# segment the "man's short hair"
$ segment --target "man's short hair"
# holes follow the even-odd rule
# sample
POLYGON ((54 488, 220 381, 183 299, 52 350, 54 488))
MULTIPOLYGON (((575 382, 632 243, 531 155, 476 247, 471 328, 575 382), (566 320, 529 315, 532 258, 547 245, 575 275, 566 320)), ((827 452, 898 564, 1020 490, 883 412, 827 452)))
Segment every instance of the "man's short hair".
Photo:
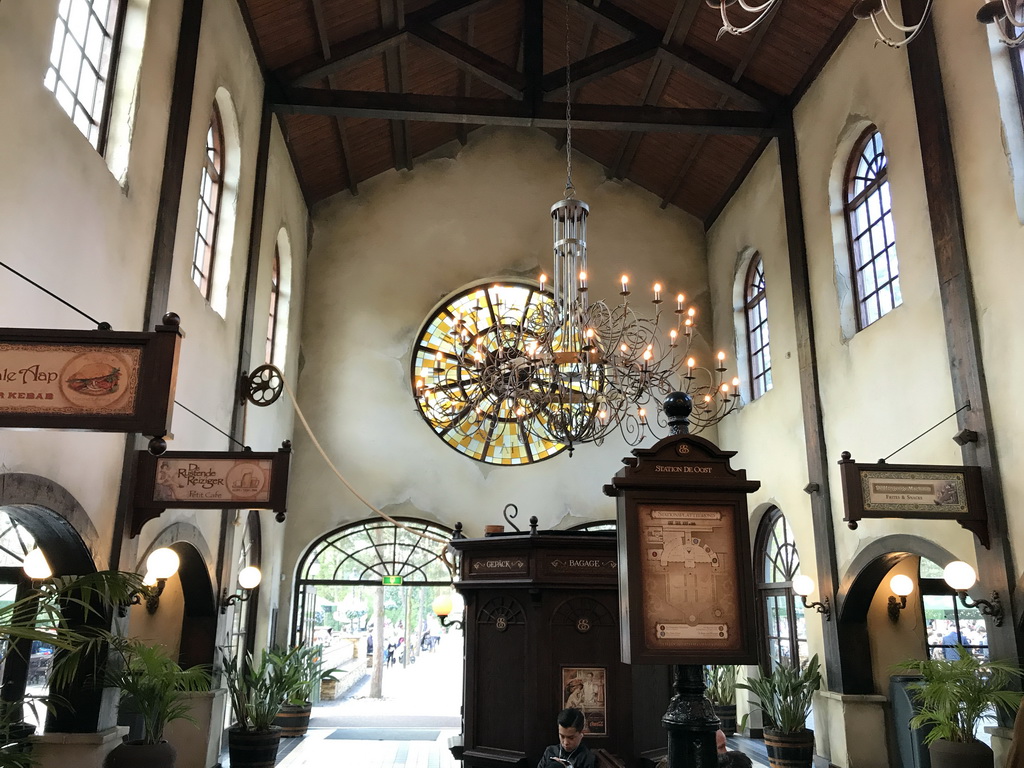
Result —
POLYGON ((579 731, 583 730, 585 722, 584 714, 579 708, 565 708, 558 714, 557 721, 558 725, 564 728, 573 728, 579 731))
POLYGON ((752 768, 753 763, 750 757, 743 752, 731 750, 727 752, 718 754, 718 762, 719 768, 752 768))

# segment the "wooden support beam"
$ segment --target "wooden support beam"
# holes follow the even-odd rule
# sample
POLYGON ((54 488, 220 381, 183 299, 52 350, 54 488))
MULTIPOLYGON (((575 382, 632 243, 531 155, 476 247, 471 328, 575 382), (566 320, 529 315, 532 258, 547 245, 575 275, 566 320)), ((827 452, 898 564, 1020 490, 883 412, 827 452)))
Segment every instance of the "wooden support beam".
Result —
MULTIPOLYGON (((343 116, 336 116, 334 120, 335 135, 341 148, 342 162, 347 181, 348 188, 353 197, 358 195, 357 179, 352 164, 352 153, 343 116)), ((327 88, 334 88, 337 75, 327 77, 327 88)))
MULTIPOLYGON (((393 46, 384 50, 385 68, 385 87, 389 93, 403 94, 405 87, 405 56, 401 47, 393 46)), ((395 169, 411 169, 411 161, 408 137, 408 127, 404 121, 392 118, 390 122, 391 143, 395 169)), ((403 0, 380 0, 380 7, 382 26, 386 29, 404 29, 405 24, 403 0)))
MULTIPOLYGON (((986 597, 991 590, 999 593, 1007 619, 1000 628, 990 621, 986 623, 992 659, 1017 659, 1022 655, 1021 638, 1017 631, 1019 613, 1015 591, 1017 576, 1007 524, 1005 503, 980 337, 978 314, 973 286, 954 151, 933 20, 927 22, 915 41, 906 47, 919 134, 928 211, 931 227, 941 305, 944 317, 951 383, 955 408, 970 403, 970 409, 958 414, 958 428, 976 431, 980 439, 961 445, 963 463, 981 467, 991 546, 987 548, 974 538, 979 575, 986 597)), ((919 19, 926 9, 922 0, 904 0, 904 12, 919 19)))
POLYGON ((327 32, 323 9, 323 0, 311 0, 311 6, 313 14, 314 23, 321 49, 322 56, 325 61, 331 59, 331 46, 327 32))
MULTIPOLYGON (((471 78, 466 70, 460 68, 459 73, 459 83, 458 92, 460 96, 465 97, 471 96, 472 88, 472 82, 471 78)), ((463 36, 469 46, 473 46, 475 35, 475 20, 473 16, 467 16, 462 21, 463 36)), ((466 124, 459 124, 456 130, 457 134, 457 138, 461 145, 465 146, 468 140, 468 130, 466 124)))
POLYGON ((543 97, 543 0, 523 0, 523 72, 525 80, 523 95, 523 101, 533 109, 539 105, 543 97))
MULTIPOLYGON (((820 621, 824 646, 828 690, 848 693, 847 686, 854 683, 844 677, 840 658, 839 613, 836 597, 839 586, 839 573, 835 545, 829 474, 830 467, 824 431, 804 224, 799 175, 795 130, 790 112, 779 119, 784 123, 778 139, 780 172, 788 249, 788 256, 794 319, 808 479, 817 488, 810 495, 811 517, 820 600, 827 598, 831 601, 832 621, 820 621)), ((872 678, 869 671, 865 683, 870 687, 872 678)), ((818 614, 808 613, 808 620, 818 614)))
MULTIPOLYGON (((591 82, 607 76, 654 56, 658 48, 658 40, 649 38, 636 38, 587 57, 571 65, 571 84, 574 91, 591 82)), ((566 78, 566 67, 545 74, 542 81, 542 89, 547 94, 564 90, 566 78)))
MULTIPOLYGON (((281 114, 319 114, 397 120, 552 128, 564 128, 564 108, 562 104, 541 102, 533 112, 526 103, 511 100, 382 93, 358 91, 326 91, 321 89, 284 88, 274 94, 274 110, 281 114)), ((610 105, 580 104, 573 107, 573 125, 579 129, 684 133, 707 133, 731 135, 773 135, 777 129, 775 117, 767 113, 738 110, 681 109, 646 106, 641 107, 610 105)))
POLYGON ((526 81, 523 74, 454 37, 430 25, 423 25, 410 32, 413 36, 462 70, 470 73, 483 82, 510 96, 517 98, 521 97, 526 81))

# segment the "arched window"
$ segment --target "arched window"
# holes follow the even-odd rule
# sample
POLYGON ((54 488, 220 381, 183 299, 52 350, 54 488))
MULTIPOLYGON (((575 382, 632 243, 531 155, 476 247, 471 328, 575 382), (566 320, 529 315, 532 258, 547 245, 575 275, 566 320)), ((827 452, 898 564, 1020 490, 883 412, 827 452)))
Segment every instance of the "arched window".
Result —
POLYGON ((452 576, 442 558, 446 547, 433 539, 448 541, 452 531, 421 520, 399 519, 407 528, 398 527, 384 519, 356 523, 336 530, 316 540, 299 563, 293 618, 293 642, 314 641, 318 628, 327 623, 327 614, 336 612, 355 596, 353 587, 369 587, 380 588, 384 577, 401 577, 402 586, 449 587, 452 576))
POLYGON ((769 345, 768 310, 765 285, 764 264, 760 254, 754 254, 747 271, 744 293, 744 310, 752 399, 758 398, 772 388, 771 360, 769 345))
MULTIPOLYGON (((234 612, 230 630, 229 644, 236 659, 244 658, 245 653, 252 650, 255 633, 255 624, 256 612, 254 603, 258 598, 258 586, 249 592, 249 599, 236 603, 233 608, 234 612)), ((261 567, 261 536, 259 512, 251 509, 247 514, 241 537, 241 544, 236 566, 236 573, 249 566, 261 567)))
POLYGON ((278 327, 278 313, 280 298, 280 254, 279 249, 275 244, 275 250, 272 267, 271 284, 268 312, 268 326, 265 362, 269 364, 274 363, 275 351, 275 345, 278 327))
POLYGON ((887 161, 880 132, 872 125, 864 133, 855 145, 847 168, 844 197, 844 210, 847 227, 852 281, 857 311, 858 330, 862 330, 902 303, 889 184, 887 177, 887 161))
POLYGON ((56 95, 57 101, 93 146, 102 153, 105 146, 113 90, 112 79, 119 50, 127 3, 122 0, 60 0, 49 63, 44 79, 44 86, 56 95))
POLYGON ((210 299, 211 284, 221 198, 223 191, 224 169, 224 134, 219 108, 215 102, 211 114, 211 121, 208 128, 198 203, 198 211, 192 268, 192 278, 205 298, 210 299))
POLYGON ((782 664, 798 666, 807 659, 807 647, 805 613, 802 603, 795 598, 791 582, 798 573, 800 562, 792 531, 781 510, 774 508, 764 516, 758 529, 755 546, 755 566, 759 603, 759 613, 764 629, 762 634, 766 643, 766 659, 772 667, 782 664))

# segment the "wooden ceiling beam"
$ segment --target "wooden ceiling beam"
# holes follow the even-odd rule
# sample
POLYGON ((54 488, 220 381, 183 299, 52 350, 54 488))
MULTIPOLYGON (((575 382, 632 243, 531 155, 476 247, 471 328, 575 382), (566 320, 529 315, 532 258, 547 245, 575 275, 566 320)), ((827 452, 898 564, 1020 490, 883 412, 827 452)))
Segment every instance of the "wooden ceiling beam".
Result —
MULTIPOLYGON (((542 101, 532 111, 528 103, 513 100, 314 89, 310 88, 279 88, 267 93, 275 111, 282 114, 314 114, 394 120, 551 128, 564 128, 564 105, 542 101)), ((777 125, 773 115, 758 111, 707 109, 681 109, 650 106, 628 106, 589 104, 576 104, 573 109, 573 124, 577 129, 765 136, 777 134, 777 125)))
POLYGON ((543 44, 543 0, 523 0, 522 35, 523 74, 525 79, 523 99, 526 104, 535 109, 543 100, 543 59, 544 55, 543 44))
MULTIPOLYGON (((463 37, 468 45, 473 46, 475 35, 475 19, 471 16, 467 16, 462 21, 462 25, 463 37)), ((459 69, 459 95, 466 97, 471 96, 472 86, 472 80, 468 72, 464 69, 459 69)), ((466 124, 459 124, 456 130, 457 138, 461 145, 466 145, 468 138, 468 130, 466 124)))
MULTIPOLYGON (((704 0, 678 0, 661 41, 662 44, 668 44, 677 39, 684 41, 704 0)), ((671 72, 671 68, 663 64, 661 59, 655 58, 651 63, 642 89, 637 100, 637 105, 656 104, 664 90, 671 72)), ((629 133, 621 139, 615 160, 608 174, 609 178, 621 179, 628 173, 643 138, 643 134, 629 133)))
POLYGON ((408 31, 443 20, 458 18, 484 9, 500 0, 439 0, 407 16, 403 28, 388 28, 367 32, 329 45, 333 53, 326 61, 317 56, 307 57, 276 71, 275 75, 280 81, 294 85, 310 85, 333 73, 380 55, 386 50, 405 41, 408 31))
POLYGON ((313 14, 314 23, 321 49, 322 55, 324 60, 329 60, 331 47, 326 29, 326 24, 323 11, 322 0, 311 0, 311 7, 313 14))
MULTIPOLYGON (((593 81, 605 77, 639 62, 652 58, 658 50, 658 42, 656 38, 636 38, 582 59, 571 66, 571 89, 576 90, 593 81)), ((544 74, 541 87, 546 94, 550 94, 564 89, 566 81, 566 67, 544 74)))
MULTIPOLYGON (((348 138, 343 116, 336 116, 334 120, 334 126, 335 134, 341 148, 342 162, 348 183, 348 189, 353 196, 358 196, 358 191, 357 181, 351 160, 352 155, 350 143, 348 138)), ((329 89, 335 87, 334 78, 329 77, 325 80, 329 89)))
POLYGON ((526 81, 524 75, 513 68, 431 25, 423 25, 409 31, 415 38, 428 46, 448 61, 502 92, 517 98, 521 96, 526 81))
MULTIPOLYGON (((405 89, 406 73, 404 48, 400 46, 391 46, 384 51, 385 77, 385 85, 388 92, 402 94, 405 89)), ((411 156, 409 148, 408 126, 403 120, 391 119, 390 124, 391 142, 395 169, 411 170, 411 156)), ((385 29, 405 29, 404 0, 379 0, 382 25, 385 29)))

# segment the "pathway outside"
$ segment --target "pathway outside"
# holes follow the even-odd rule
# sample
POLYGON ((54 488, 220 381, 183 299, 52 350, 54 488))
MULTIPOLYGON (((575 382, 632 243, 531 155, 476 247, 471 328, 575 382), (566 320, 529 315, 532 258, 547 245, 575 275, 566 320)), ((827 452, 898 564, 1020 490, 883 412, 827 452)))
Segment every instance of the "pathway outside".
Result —
POLYGON ((383 699, 369 699, 369 676, 343 699, 314 706, 309 733, 304 738, 283 740, 277 768, 324 768, 348 766, 363 768, 459 768, 461 764, 453 760, 448 749, 448 739, 461 733, 461 715, 463 638, 461 632, 448 631, 434 651, 421 653, 415 662, 404 669, 400 664, 384 669, 383 699))

